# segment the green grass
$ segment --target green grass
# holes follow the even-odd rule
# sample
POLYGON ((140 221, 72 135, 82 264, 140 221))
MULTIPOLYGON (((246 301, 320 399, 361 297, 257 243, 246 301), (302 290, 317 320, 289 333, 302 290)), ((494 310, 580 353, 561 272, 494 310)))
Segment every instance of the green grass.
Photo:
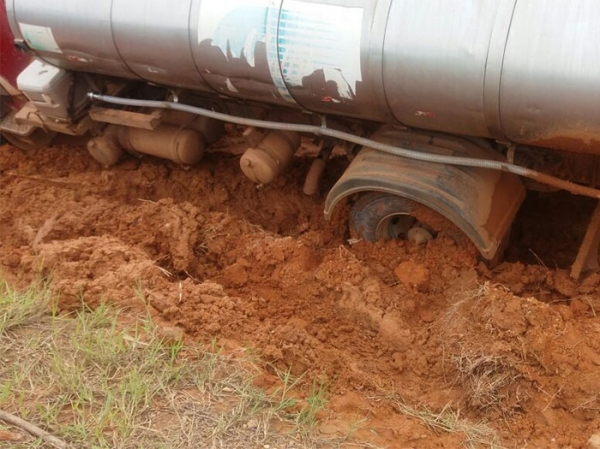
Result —
POLYGON ((0 336, 14 328, 27 324, 34 323, 46 314, 50 305, 51 296, 45 282, 41 280, 36 281, 28 288, 24 290, 18 290, 14 289, 6 282, 0 278, 0 336))
MULTIPOLYGON (((317 414, 326 404, 327 383, 314 383, 305 399, 299 389, 300 379, 293 379, 288 371, 281 374, 282 386, 270 395, 253 385, 258 369, 248 358, 224 355, 214 342, 206 347, 185 345, 180 341, 166 341, 151 320, 144 317, 134 319, 104 303, 92 311, 83 304, 79 312, 64 317, 52 310, 52 293, 45 282, 37 282, 24 291, 13 289, 2 281, 0 288, 0 408, 34 424, 75 447, 111 448, 258 447, 285 441, 284 447, 315 447, 309 433, 317 422, 317 414), (272 430, 275 422, 279 433, 272 430)), ((6 443, 3 447, 46 447, 44 441, 27 436, 27 441, 18 445, 6 443)), ((8 427, 0 421, 0 429, 25 435, 22 430, 8 427)))

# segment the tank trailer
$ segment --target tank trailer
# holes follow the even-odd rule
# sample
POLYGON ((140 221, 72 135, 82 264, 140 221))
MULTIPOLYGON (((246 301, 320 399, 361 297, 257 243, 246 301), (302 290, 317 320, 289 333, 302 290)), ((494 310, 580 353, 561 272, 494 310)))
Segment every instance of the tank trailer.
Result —
MULTIPOLYGON (((352 161, 325 198, 324 213, 328 218, 343 198, 355 198, 349 220, 354 236, 370 241, 399 238, 424 243, 434 238, 439 230, 432 216, 442 216, 472 242, 484 259, 493 262, 499 259, 527 189, 562 190, 599 199, 597 162, 600 151, 600 3, 596 0, 107 0, 2 0, 2 137, 23 150, 48 145, 57 134, 89 137, 87 147, 91 156, 106 167, 117 163, 125 152, 151 155, 185 165, 200 163, 206 148, 219 139, 227 122, 244 126, 249 147, 240 158, 240 170, 257 184, 269 184, 288 167, 304 136, 313 136, 319 149, 305 180, 304 192, 314 195, 330 154, 344 153, 352 161)), ((587 270, 597 270, 600 210, 596 209, 571 272, 575 278, 587 270)))

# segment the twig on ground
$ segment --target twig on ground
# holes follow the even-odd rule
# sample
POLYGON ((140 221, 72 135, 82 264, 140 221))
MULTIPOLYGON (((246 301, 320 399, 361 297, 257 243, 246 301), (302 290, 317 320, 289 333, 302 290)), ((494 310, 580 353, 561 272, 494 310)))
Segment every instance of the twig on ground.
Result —
POLYGON ((34 436, 43 439, 57 448, 62 449, 67 449, 70 447, 67 443, 52 435, 40 428, 16 416, 4 411, 0 410, 0 420, 20 428, 28 432, 34 436))
POLYGON ((43 225, 38 231, 36 235, 31 244, 31 246, 36 252, 39 245, 46 236, 51 232, 53 228, 56 223, 58 215, 56 212, 54 215, 45 221, 43 225))
POLYGON ((5 175, 18 178, 54 185, 59 187, 70 188, 80 188, 83 184, 78 182, 65 181, 47 178, 42 177, 38 176, 25 175, 16 173, 9 172, 5 175))

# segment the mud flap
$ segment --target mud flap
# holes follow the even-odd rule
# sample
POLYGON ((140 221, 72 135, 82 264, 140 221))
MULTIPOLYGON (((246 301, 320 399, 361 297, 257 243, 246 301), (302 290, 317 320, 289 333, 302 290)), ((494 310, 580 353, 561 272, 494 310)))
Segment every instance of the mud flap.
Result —
MULTIPOLYGON (((364 147, 329 193, 325 205, 325 215, 328 220, 335 207, 344 197, 361 192, 370 191, 386 192, 410 199, 440 213, 460 229, 474 244, 486 261, 494 259, 509 233, 512 223, 525 196, 525 190, 518 176, 494 170, 429 163, 402 158, 364 147)), ((444 136, 440 138, 418 134, 414 143, 415 134, 410 134, 413 143, 404 146, 430 152, 487 158, 497 157, 496 153, 472 142, 444 136)), ((385 141, 390 141, 390 134, 379 136, 385 141)), ((400 141, 397 136, 393 136, 396 143, 400 141)))

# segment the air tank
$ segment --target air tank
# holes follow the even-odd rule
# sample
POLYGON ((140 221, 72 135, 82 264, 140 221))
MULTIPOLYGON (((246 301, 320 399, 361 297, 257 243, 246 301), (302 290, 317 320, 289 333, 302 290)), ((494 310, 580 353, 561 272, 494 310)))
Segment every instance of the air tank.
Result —
POLYGON ((255 100, 314 112, 384 123, 395 123, 418 128, 577 152, 600 153, 600 2, 596 0, 340 0, 319 1, 279 0, 107 0, 6 0, 12 32, 42 59, 69 70, 105 74, 243 99, 255 100))

